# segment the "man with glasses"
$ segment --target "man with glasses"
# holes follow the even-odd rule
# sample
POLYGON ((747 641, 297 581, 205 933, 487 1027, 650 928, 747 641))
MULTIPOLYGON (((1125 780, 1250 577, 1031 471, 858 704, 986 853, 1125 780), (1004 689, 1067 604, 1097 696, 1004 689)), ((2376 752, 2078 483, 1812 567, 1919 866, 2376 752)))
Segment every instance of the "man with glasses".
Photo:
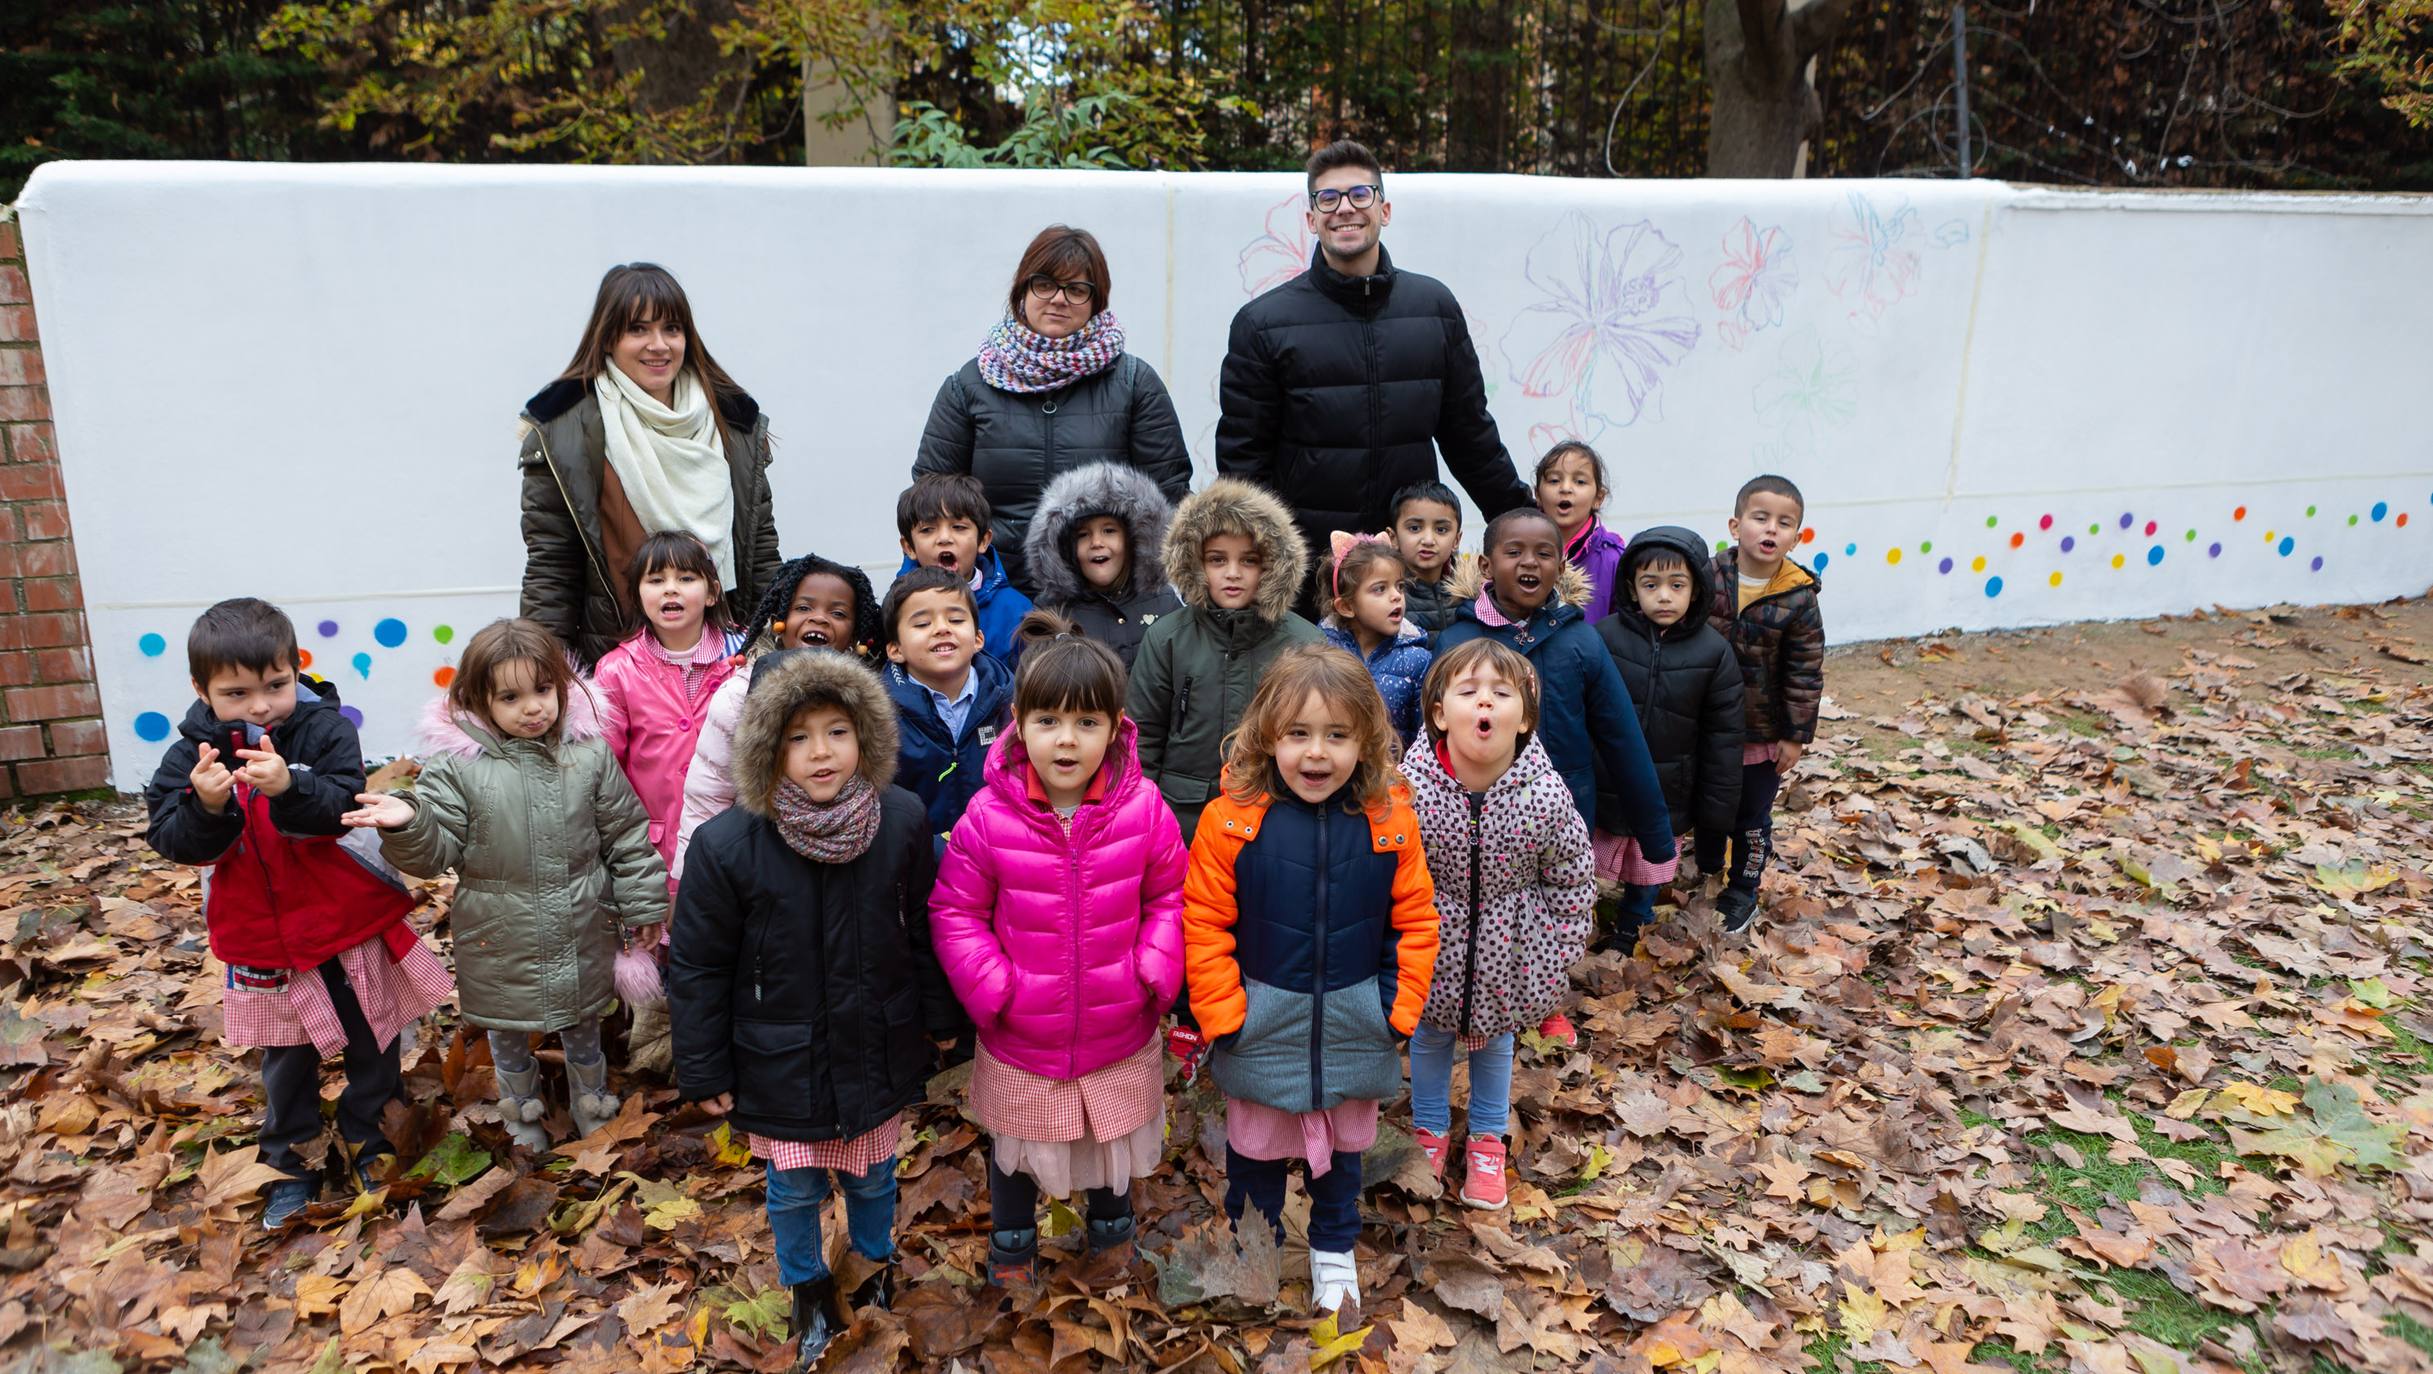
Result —
MULTIPOLYGON (((1488 414, 1480 365, 1458 302, 1442 282, 1397 268, 1379 241, 1392 216, 1377 159, 1360 143, 1344 140, 1321 149, 1308 160, 1306 224, 1318 242, 1310 271, 1241 307, 1234 318, 1222 374, 1216 457, 1219 473, 1261 482, 1286 500, 1319 568, 1331 530, 1375 532, 1389 527, 1391 495, 1412 483, 1440 480, 1436 452, 1487 518, 1533 500, 1488 414)), ((1301 595, 1305 613, 1314 607, 1313 580, 1301 595)))

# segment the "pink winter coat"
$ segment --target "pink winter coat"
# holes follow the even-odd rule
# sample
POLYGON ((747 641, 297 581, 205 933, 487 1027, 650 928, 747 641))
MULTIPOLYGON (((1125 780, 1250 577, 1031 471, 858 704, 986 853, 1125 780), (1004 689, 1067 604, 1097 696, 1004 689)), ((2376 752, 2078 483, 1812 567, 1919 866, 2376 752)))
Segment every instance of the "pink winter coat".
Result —
POLYGON ((684 669, 666 661, 646 627, 602 656, 593 675, 603 701, 602 733, 650 818, 649 839, 664 863, 672 865, 688 770, 694 758, 698 735, 716 689, 736 670, 716 629, 706 629, 695 654, 697 685, 689 703, 683 685, 684 669))
POLYGON ((989 755, 983 788, 952 832, 931 897, 931 929, 940 963, 989 1053, 1005 1063, 1044 1078, 1075 1079, 1122 1060, 1146 1044, 1183 983, 1181 911, 1187 856, 1174 813, 1140 772, 1134 724, 1121 721, 1106 762, 1066 833, 1035 784, 1018 731, 1007 731, 989 755))

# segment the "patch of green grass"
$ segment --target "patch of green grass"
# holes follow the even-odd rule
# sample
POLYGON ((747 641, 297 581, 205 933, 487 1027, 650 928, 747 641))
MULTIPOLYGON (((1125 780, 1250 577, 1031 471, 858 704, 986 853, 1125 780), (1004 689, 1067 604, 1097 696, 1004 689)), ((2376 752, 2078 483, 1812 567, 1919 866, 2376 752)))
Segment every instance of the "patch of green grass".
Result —
POLYGON ((2253 1320, 2208 1306, 2182 1292, 2160 1274, 2144 1270, 2113 1269, 2094 1277, 2109 1287, 2129 1308, 2128 1327, 2177 1350, 2192 1351, 2201 1343, 2234 1325, 2251 1324, 2253 1320))
POLYGON ((2433 1328, 2418 1322, 2402 1313, 2392 1312, 2385 1318, 2385 1330, 2421 1352, 2433 1357, 2433 1328))
POLYGON ((1979 1342, 1969 1357, 1972 1361, 2003 1364, 2021 1374, 2058 1374, 2067 1367, 2067 1360, 2050 1351, 2042 1355, 2032 1355, 2020 1349, 2008 1339, 1996 1337, 1979 1342))
POLYGON ((2299 757, 2317 760, 2329 760, 2352 761, 2362 757, 2361 752, 2351 746, 2327 746, 2303 747, 2294 751, 2299 757))
MULTIPOLYGON (((2385 1018, 2383 1023, 2392 1033, 2393 1049, 2415 1062, 2403 1071, 2410 1076, 2417 1074, 2433 1074, 2433 1046, 2412 1033, 2395 1019, 2385 1018)), ((2393 1064, 2393 1072, 2401 1072, 2399 1065, 2393 1064)))
POLYGON ((1805 1347, 1805 1352, 1816 1364, 1816 1368, 1829 1374, 1883 1374, 1886 1368, 1881 1362, 1851 1360, 1847 1355, 1848 1339, 1841 1332, 1824 1332, 1811 1339, 1805 1347))
POLYGON ((1997 1119, 1969 1108, 1963 1107, 1958 1110, 1959 1121, 1966 1127, 1993 1126, 1998 1127, 2000 1123, 1997 1119))
POLYGON ((2066 710, 2058 710, 2051 713, 2053 719, 2071 733, 2083 737, 2100 738, 2112 733, 2102 718, 2089 713, 2066 710))

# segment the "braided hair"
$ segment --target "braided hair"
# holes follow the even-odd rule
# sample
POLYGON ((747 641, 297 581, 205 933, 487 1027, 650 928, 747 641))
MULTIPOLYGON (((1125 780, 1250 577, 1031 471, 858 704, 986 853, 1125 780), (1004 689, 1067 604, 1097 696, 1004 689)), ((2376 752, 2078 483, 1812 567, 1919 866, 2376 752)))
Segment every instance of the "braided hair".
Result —
POLYGON ((782 563, 756 606, 741 653, 748 658, 764 647, 774 647, 777 636, 774 626, 782 621, 801 582, 810 575, 824 573, 843 579, 855 598, 851 650, 867 658, 875 653, 880 640, 880 607, 868 576, 858 567, 837 563, 816 554, 805 554, 782 563))

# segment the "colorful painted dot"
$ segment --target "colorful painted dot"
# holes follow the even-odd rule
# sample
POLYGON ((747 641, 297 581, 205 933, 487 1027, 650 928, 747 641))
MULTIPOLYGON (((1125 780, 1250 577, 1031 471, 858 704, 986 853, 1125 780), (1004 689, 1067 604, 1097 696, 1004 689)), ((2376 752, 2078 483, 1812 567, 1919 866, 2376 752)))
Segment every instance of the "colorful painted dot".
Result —
POLYGON ((2125 555, 2119 554, 2114 554, 2111 560, 2111 565, 2115 570, 2119 570, 2125 566, 2125 555))
POLYGON ((1846 544, 1845 549, 1845 556, 1855 556, 1857 547, 1854 542, 1846 544))
POLYGON ((2064 536, 2060 542, 2060 551, 2065 554, 2073 551, 2076 543, 2074 536, 2064 536))
POLYGON ((2197 529, 2191 528, 2185 532, 2184 541, 2193 543, 2196 539, 2198 534, 2197 529))
POLYGON ((2057 588, 2063 583, 2063 573, 2057 570, 2049 574, 2048 585, 2057 588))
POLYGON ((2003 589, 2003 579, 1997 575, 1987 579, 1984 588, 1985 595, 1989 598, 1998 597, 2003 589))
POLYGON ((433 639, 444 646, 452 641, 454 632, 451 626, 443 624, 433 627, 433 639))
POLYGON ((1932 540, 1922 541, 1919 547, 1919 551, 1922 555, 1931 553, 1933 547, 1932 540))
POLYGON ((2394 526, 2404 528, 2407 524, 2409 520, 2409 516, 2407 512, 2402 512, 2395 516, 2394 526))
POLYGON ((325 619, 319 622, 316 628, 319 635, 325 638, 335 637, 339 632, 340 627, 337 621, 325 619))
POLYGON ((2324 559, 2318 555, 2311 560, 2310 571, 2320 571, 2324 564, 2324 559))
POLYGON ((2347 519, 2347 525, 2354 528, 2360 521, 2360 516, 2353 512, 2347 519))
POLYGON ((2235 508, 2233 514, 2233 522, 2245 520, 2247 513, 2247 508, 2242 505, 2235 508))
POLYGON ((1819 551, 1813 558, 1813 565, 1816 570, 1822 571, 1829 565, 1830 557, 1828 553, 1819 551))
POLYGON ((359 709, 351 705, 340 705, 340 715, 359 730, 363 723, 363 715, 359 709))
POLYGON ((2119 527, 2125 530, 2131 526, 2133 519, 2133 515, 2128 512, 2124 512, 2119 518, 2119 527))
POLYGON ((368 679, 369 674, 372 663, 372 659, 368 652, 357 652, 351 660, 352 665, 360 675, 368 679))
POLYGON ((2218 558, 2221 554, 2223 546, 2218 542, 2214 542, 2209 545, 2208 552, 2208 556, 2212 558, 2218 558))
POLYGON ((2102 531, 2100 523, 2091 523, 2088 528, 2088 533, 2090 536, 2098 534, 2102 531))
POLYGON ((1800 541, 1803 545, 1813 543, 1815 538, 1815 532, 1812 526, 1801 529, 1800 541))
POLYGON ((1973 572, 1982 572, 1986 566, 1986 560, 1984 556, 1980 555, 1973 558, 1971 562, 1971 568, 1973 572))
POLYGON ((385 618, 376 623, 373 631, 375 640, 382 646, 388 648, 396 648, 403 644, 407 634, 407 628, 403 621, 393 618, 385 618))
POLYGON ((2389 509, 2387 503, 2378 501, 2371 508, 2369 514, 2371 519, 2378 523, 2385 519, 2389 509))
POLYGON ((166 639, 158 633, 146 633, 138 639, 138 649, 145 657, 158 657, 164 653, 166 648, 166 639))
POLYGON ((1938 573, 1947 574, 1951 573, 1954 567, 1954 560, 1949 557, 1943 557, 1938 564, 1938 573))
POLYGON ((2277 548, 2280 555, 2285 557, 2290 555, 2294 550, 2294 537, 2284 537, 2279 542, 2277 548))
POLYGON ((313 665, 313 656, 310 650, 299 648, 298 654, 301 667, 308 669, 313 665))
POLYGON ((159 712, 147 711, 136 716, 132 724, 134 731, 139 738, 148 742, 157 742, 167 737, 170 731, 171 724, 167 716, 159 712))
POLYGON ((2165 550, 2163 546, 2158 544, 2149 548, 2145 559, 2150 566, 2157 566, 2165 559, 2165 550))
POLYGON ((2144 532, 2149 538, 2156 534, 2158 527, 2158 522, 2152 521, 2148 521, 2144 527, 2144 532))
POLYGON ((1995 528, 1998 524, 1998 516, 1989 515, 1986 519, 1985 523, 1987 528, 1995 528))
POLYGON ((2275 541, 2277 535, 2277 531, 2268 529, 2265 533, 2263 541, 2269 544, 2275 541))
POLYGON ((445 688, 451 685, 455 676, 455 667, 447 665, 442 665, 433 672, 433 681, 436 686, 445 688))
POLYGON ((2010 546, 2014 549, 2022 547, 2024 543, 2024 533, 2019 532, 2015 532, 2011 535, 2010 542, 2010 546))
POLYGON ((1896 546, 1887 550, 1886 559, 1888 564, 1897 566, 1900 562, 1902 557, 1902 550, 1896 546))
POLYGON ((2317 507, 2310 504, 2306 509, 2305 513, 2307 517, 2311 518, 2315 516, 2317 512, 2317 507))
POLYGON ((2052 526, 2054 522, 2054 517, 2049 513, 2041 516, 2038 527, 2042 530, 2049 530, 2052 526))

